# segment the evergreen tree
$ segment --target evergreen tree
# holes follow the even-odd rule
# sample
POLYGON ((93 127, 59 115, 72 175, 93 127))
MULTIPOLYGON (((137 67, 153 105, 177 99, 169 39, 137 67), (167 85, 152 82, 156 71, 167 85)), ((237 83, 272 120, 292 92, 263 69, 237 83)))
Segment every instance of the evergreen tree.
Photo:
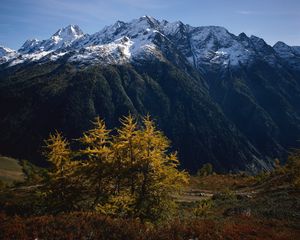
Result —
POLYGON ((289 155, 285 169, 286 167, 286 172, 290 175, 292 182, 293 183, 295 187, 300 188, 300 149, 296 149, 289 155))
POLYGON ((197 175, 200 176, 208 176, 212 174, 213 174, 213 168, 212 164, 208 163, 204 164, 197 172, 197 175))

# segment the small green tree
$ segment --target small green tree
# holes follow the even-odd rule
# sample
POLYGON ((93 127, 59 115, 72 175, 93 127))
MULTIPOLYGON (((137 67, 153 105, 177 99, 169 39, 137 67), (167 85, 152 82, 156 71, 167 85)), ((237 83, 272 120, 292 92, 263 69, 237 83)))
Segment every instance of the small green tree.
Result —
POLYGON ((193 210, 193 214, 194 212, 195 217, 206 217, 209 213, 210 209, 211 211, 212 205, 212 200, 210 199, 204 199, 198 202, 197 203, 196 207, 193 210))
POLYGON ((25 183, 30 184, 37 184, 44 180, 48 177, 48 173, 46 169, 38 167, 31 163, 27 160, 22 160, 20 163, 21 167, 22 165, 22 170, 24 174, 25 178, 25 183))
POLYGON ((203 165, 197 172, 197 176, 207 176, 213 174, 213 167, 211 163, 207 163, 203 165))
POLYGON ((287 173, 290 174, 292 182, 296 187, 300 187, 300 149, 296 149, 289 155, 285 168, 287 173))

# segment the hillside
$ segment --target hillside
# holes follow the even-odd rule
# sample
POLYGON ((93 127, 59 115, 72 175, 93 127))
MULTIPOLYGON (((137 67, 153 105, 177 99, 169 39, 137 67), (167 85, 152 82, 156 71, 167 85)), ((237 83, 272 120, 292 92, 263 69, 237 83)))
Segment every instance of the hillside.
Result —
POLYGON ((5 184, 11 184, 14 182, 19 182, 24 180, 24 176, 23 174, 22 167, 17 160, 16 160, 12 158, 0 156, 0 181, 1 181, 5 184))
POLYGON ((300 214, 299 189, 295 189, 287 180, 286 176, 267 175, 261 178, 261 176, 251 177, 244 175, 212 175, 200 177, 193 177, 183 193, 178 199, 179 207, 175 217, 170 221, 151 226, 142 224, 132 219, 113 218, 94 212, 82 212, 62 213, 54 216, 50 215, 37 216, 33 215, 29 217, 27 214, 38 210, 38 205, 32 206, 31 203, 36 199, 33 194, 35 188, 25 187, 16 188, 0 194, 0 203, 6 203, 0 218, 3 222, 3 230, 0 235, 4 239, 9 239, 13 236, 17 238, 28 239, 35 237, 46 239, 56 238, 61 239, 80 239, 92 235, 94 239, 152 239, 173 240, 198 238, 219 240, 224 239, 236 240, 240 239, 247 240, 255 239, 272 240, 291 240, 298 239, 300 235, 299 225, 300 221, 300 214), (12 217, 15 212, 26 216, 20 217, 12 217), (68 231, 65 229, 73 229, 68 231), (12 201, 11 196, 14 196, 12 201))

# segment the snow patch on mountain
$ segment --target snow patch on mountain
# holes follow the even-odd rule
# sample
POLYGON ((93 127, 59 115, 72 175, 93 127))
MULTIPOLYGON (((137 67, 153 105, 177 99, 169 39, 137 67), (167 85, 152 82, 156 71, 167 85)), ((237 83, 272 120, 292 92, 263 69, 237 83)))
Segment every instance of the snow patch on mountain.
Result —
POLYGON ((149 43, 148 38, 149 36, 146 34, 137 36, 131 39, 127 36, 117 39, 113 42, 105 44, 101 44, 88 46, 83 48, 77 53, 72 56, 69 60, 71 62, 95 63, 96 62, 104 64, 124 64, 136 59, 142 59, 155 56, 160 57, 159 51, 156 49, 156 45, 152 43, 149 43))
POLYGON ((70 59, 71 62, 79 62, 86 61, 90 63, 94 62, 101 62, 105 64, 120 64, 140 59, 144 59, 153 57, 162 58, 162 54, 154 42, 156 35, 164 35, 158 31, 159 22, 153 18, 145 16, 138 19, 136 19, 128 23, 118 21, 114 24, 106 27, 101 31, 87 37, 80 43, 76 41, 73 46, 80 46, 81 50, 72 57, 70 59))
POLYGON ((111 43, 99 45, 96 45, 88 46, 80 50, 81 51, 72 56, 69 60, 71 62, 89 62, 87 63, 99 62, 107 64, 121 64, 127 62, 129 58, 130 60, 131 54, 129 50, 129 49, 132 45, 134 43, 127 38, 128 37, 123 37, 111 43))
POLYGON ((210 27, 200 27, 192 29, 190 33, 191 37, 190 42, 194 55, 196 68, 202 65, 213 64, 217 64, 222 66, 230 65, 235 66, 241 64, 246 64, 250 58, 253 53, 245 47, 242 42, 238 41, 236 37, 227 31, 225 28, 221 27, 212 26, 210 27))
POLYGON ((18 51, 19 53, 24 54, 31 53, 36 51, 39 50, 38 48, 41 42, 37 39, 30 39, 26 41, 18 51))
POLYGON ((31 54, 18 55, 18 57, 14 59, 10 62, 9 66, 12 66, 26 62, 30 62, 30 61, 34 62, 38 61, 52 52, 53 51, 43 51, 39 52, 31 54))
POLYGON ((185 25, 180 21, 173 22, 171 23, 165 20, 163 20, 160 24, 160 26, 163 31, 166 35, 174 35, 180 31, 180 27, 186 27, 189 25, 185 25))

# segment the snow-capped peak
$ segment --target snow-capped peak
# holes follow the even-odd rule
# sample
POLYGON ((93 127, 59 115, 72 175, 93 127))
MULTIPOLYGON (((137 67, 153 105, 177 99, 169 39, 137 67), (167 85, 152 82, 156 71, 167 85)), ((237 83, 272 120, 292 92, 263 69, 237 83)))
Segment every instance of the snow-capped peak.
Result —
POLYGON ((80 26, 74 25, 68 25, 67 27, 59 29, 51 38, 57 41, 61 40, 68 41, 72 41, 81 37, 84 35, 83 31, 78 27, 80 26))
POLYGON ((157 34, 164 35, 159 30, 160 21, 148 16, 144 16, 138 19, 135 19, 130 22, 126 23, 119 21, 112 25, 104 27, 104 29, 94 34, 87 37, 82 41, 77 41, 71 46, 80 46, 81 49, 79 54, 71 58, 71 61, 79 62, 81 61, 90 62, 94 60, 94 62, 117 63, 121 63, 128 62, 135 59, 141 59, 155 56, 161 58, 161 55, 157 49, 155 43, 157 34))
POLYGON ((26 41, 23 45, 18 51, 18 52, 22 54, 26 54, 39 53, 45 51, 49 52, 54 51, 61 48, 70 46, 74 41, 79 39, 83 37, 84 35, 81 29, 76 25, 68 25, 67 27, 59 29, 57 32, 52 35, 50 39, 40 41, 36 39, 31 39, 26 41))
POLYGON ((160 23, 158 20, 150 16, 146 16, 148 15, 144 16, 143 16, 137 20, 141 23, 145 23, 150 25, 149 26, 152 28, 156 28, 160 23))
POLYGON ((52 47, 55 50, 62 47, 66 47, 71 45, 71 43, 78 39, 79 39, 84 36, 83 31, 76 25, 68 25, 67 27, 59 29, 55 34, 54 33, 50 39, 52 47))
POLYGON ((12 59, 17 57, 17 55, 18 55, 16 51, 6 47, 2 46, 0 46, 0 64, 4 63, 12 59))
POLYGON ((6 47, 0 45, 0 57, 7 56, 7 55, 15 53, 16 51, 6 47))
POLYGON ((147 16, 144 16, 138 19, 135 19, 127 23, 120 21, 118 21, 112 25, 104 27, 101 31, 91 35, 87 38, 81 46, 87 47, 88 46, 107 44, 112 42, 125 36, 130 39, 145 38, 148 33, 159 30, 159 21, 151 17, 147 16))
POLYGON ((18 51, 20 53, 24 54, 29 53, 35 51, 36 47, 38 47, 38 46, 40 42, 38 39, 30 39, 26 41, 18 51))
POLYGON ((171 23, 165 20, 163 20, 160 24, 161 28, 166 35, 173 35, 179 32, 181 31, 179 30, 184 30, 184 29, 189 26, 188 25, 184 25, 181 21, 171 22, 171 23))

